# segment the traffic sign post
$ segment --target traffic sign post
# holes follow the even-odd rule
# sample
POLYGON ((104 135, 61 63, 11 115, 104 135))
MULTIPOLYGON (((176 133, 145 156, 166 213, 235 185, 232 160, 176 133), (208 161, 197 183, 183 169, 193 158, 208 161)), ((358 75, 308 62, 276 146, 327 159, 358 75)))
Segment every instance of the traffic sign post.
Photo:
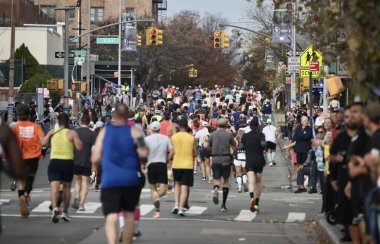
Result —
POLYGON ((96 44, 119 44, 120 40, 119 38, 97 38, 96 40, 96 44))

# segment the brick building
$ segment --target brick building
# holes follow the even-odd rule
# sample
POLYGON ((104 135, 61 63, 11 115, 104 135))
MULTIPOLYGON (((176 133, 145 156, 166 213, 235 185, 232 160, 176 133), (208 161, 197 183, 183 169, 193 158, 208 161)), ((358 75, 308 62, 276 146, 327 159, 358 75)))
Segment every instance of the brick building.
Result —
MULTIPOLYGON (((14 0, 16 11, 15 9, 16 19, 16 26, 19 27, 23 26, 25 24, 54 24, 55 22, 45 14, 41 12, 38 6, 35 6, 32 0, 14 0)), ((0 0, 0 27, 7 27, 11 25, 11 8, 12 0, 0 0)))

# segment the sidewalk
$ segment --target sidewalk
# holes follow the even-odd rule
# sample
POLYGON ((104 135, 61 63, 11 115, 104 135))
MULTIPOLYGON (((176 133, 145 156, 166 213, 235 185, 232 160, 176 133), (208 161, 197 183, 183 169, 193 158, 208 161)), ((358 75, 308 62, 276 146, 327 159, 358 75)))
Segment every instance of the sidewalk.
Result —
MULTIPOLYGON (((330 244, 331 243, 337 244, 341 242, 339 240, 342 236, 341 231, 340 233, 341 226, 337 225, 331 225, 327 222, 325 217, 316 217, 315 220, 317 221, 320 228, 327 237, 330 244)), ((279 148, 288 142, 280 137, 278 140, 276 154, 276 160, 277 164, 281 167, 287 167, 289 174, 288 183, 291 187, 288 189, 290 190, 296 187, 291 180, 293 170, 292 166, 285 157, 285 150, 284 152, 279 148)), ((285 125, 285 117, 283 113, 277 113, 273 114, 273 118, 275 126, 279 129, 281 128, 279 127, 285 125)), ((268 177, 264 177, 264 179, 266 178, 268 177)))

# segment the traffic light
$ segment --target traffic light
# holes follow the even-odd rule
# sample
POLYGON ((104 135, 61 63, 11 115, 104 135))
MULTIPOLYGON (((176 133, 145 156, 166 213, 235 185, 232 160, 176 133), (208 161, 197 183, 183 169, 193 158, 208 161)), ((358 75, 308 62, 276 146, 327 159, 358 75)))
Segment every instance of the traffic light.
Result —
POLYGON ((80 92, 83 93, 87 93, 87 83, 85 82, 81 82, 80 85, 80 92))
POLYGON ((221 48, 229 48, 230 44, 229 35, 228 33, 222 32, 222 36, 221 41, 222 39, 221 48))
POLYGON ((197 70, 195 68, 193 71, 193 77, 197 77, 197 70))
POLYGON ((136 35, 136 46, 141 46, 142 44, 142 37, 140 35, 136 35))
POLYGON ((152 45, 156 45, 156 41, 157 33, 155 28, 153 27, 148 27, 146 31, 146 45, 148 46, 152 45))
POLYGON ((71 88, 72 91, 80 92, 81 90, 81 83, 77 81, 78 82, 73 82, 71 88))
POLYGON ((158 29, 156 29, 157 36, 156 37, 156 45, 162 45, 163 43, 163 31, 158 29))
POLYGON ((220 48, 221 46, 221 32, 219 31, 215 31, 214 34, 214 48, 220 48))
POLYGON ((193 68, 189 69, 188 73, 189 71, 189 77, 192 78, 197 77, 197 70, 193 68))

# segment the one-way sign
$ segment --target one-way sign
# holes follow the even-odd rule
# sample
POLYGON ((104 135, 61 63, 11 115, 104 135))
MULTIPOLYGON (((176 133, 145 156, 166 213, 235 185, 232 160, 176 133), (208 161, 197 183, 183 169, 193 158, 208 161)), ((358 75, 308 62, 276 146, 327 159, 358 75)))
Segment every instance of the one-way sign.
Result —
MULTIPOLYGON (((55 58, 65 58, 65 52, 55 52, 55 58)), ((73 58, 75 57, 75 53, 73 52, 69 52, 68 54, 68 58, 73 58)))

